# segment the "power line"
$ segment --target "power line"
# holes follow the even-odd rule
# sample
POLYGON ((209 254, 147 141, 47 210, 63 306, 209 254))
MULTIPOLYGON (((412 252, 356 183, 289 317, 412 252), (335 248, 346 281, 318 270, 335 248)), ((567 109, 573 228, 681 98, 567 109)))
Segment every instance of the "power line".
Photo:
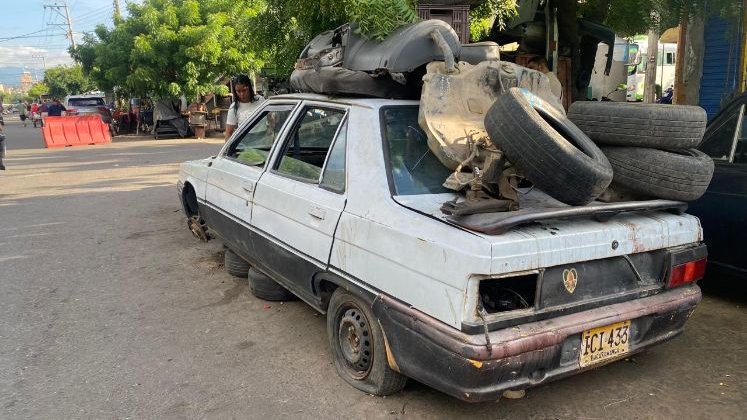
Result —
POLYGON ((26 38, 32 35, 40 33, 45 31, 45 29, 44 29, 36 31, 25 34, 17 35, 9 37, 4 38, 0 38, 0 42, 5 41, 16 39, 21 39, 26 38))
MULTIPOLYGON (((49 36, 51 36, 50 35, 44 34, 46 35, 30 35, 22 37, 15 37, 4 39, 0 39, 0 42, 5 42, 10 41, 16 39, 20 39, 41 38, 49 36)), ((64 33, 57 33, 55 34, 51 34, 52 37, 53 36, 59 36, 61 35, 64 36, 68 34, 64 33)))

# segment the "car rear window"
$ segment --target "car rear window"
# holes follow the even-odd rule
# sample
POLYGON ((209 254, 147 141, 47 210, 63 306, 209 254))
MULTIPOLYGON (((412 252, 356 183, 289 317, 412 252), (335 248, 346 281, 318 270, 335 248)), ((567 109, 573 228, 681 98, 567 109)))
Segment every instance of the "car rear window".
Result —
POLYGON ((68 106, 79 107, 90 107, 101 106, 105 105, 103 98, 70 98, 68 101, 68 106))
POLYGON ((428 147, 426 135, 418 124, 418 106, 394 106, 383 108, 381 113, 383 132, 394 195, 406 195, 433 194, 451 192, 441 185, 450 174, 450 170, 440 163, 428 147))

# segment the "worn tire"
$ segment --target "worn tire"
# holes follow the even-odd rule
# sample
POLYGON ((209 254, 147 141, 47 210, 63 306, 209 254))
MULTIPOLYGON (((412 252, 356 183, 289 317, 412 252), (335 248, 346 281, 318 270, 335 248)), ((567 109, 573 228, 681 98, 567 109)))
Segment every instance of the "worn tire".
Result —
POLYGON ((707 116, 703 108, 695 106, 608 102, 579 102, 572 103, 568 112, 568 118, 593 140, 599 144, 666 149, 683 149, 696 148, 702 140, 706 128, 707 116))
POLYGON ((250 290, 254 296, 263 300, 272 301, 289 301, 298 299, 294 294, 289 291, 265 274, 252 268, 248 270, 248 274, 247 277, 249 282, 250 290))
POLYGON ((327 315, 327 332, 336 370, 345 381, 357 389, 370 394, 382 396, 393 394, 402 390, 408 378, 390 368, 386 355, 384 335, 378 322, 371 312, 370 307, 364 300, 341 288, 337 288, 331 297, 327 315))
POLYGON ((612 169, 607 159, 599 148, 580 130, 557 109, 525 89, 513 88, 507 93, 500 96, 487 112, 485 119, 486 130, 493 141, 524 176, 546 193, 560 201, 572 205, 583 205, 592 201, 604 191, 612 180, 612 169))
POLYGON ((227 272, 232 276, 245 278, 250 268, 250 264, 228 248, 225 249, 224 264, 227 272))
POLYGON ((626 147, 604 147, 603 150, 614 168, 614 182, 619 184, 637 193, 650 197, 682 201, 693 201, 702 196, 708 187, 714 171, 714 164, 711 158, 704 153, 695 149, 668 151, 648 148, 626 147))

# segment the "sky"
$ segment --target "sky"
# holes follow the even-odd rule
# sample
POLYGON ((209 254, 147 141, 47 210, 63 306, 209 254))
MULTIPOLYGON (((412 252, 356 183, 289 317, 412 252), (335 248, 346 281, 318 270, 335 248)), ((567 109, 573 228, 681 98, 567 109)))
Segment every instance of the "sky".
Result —
MULTIPOLYGON (((82 40, 83 33, 93 31, 96 25, 101 24, 112 27, 114 0, 0 0, 0 83, 9 86, 18 86, 24 68, 31 72, 35 79, 43 79, 44 61, 47 68, 63 64, 73 64, 66 50, 70 47, 70 41, 66 36, 64 9, 58 9, 59 13, 50 8, 44 9, 44 5, 67 4, 76 43, 82 40)), ((124 14, 125 0, 120 0, 120 6, 124 14)))

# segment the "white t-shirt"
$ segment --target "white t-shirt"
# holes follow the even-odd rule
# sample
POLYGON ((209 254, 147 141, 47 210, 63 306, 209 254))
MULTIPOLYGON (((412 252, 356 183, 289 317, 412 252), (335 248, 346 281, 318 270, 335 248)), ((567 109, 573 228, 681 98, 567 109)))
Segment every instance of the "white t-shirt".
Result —
POLYGON ((231 125, 240 126, 255 110, 264 100, 264 98, 260 96, 255 96, 255 100, 252 102, 238 102, 238 111, 234 110, 236 102, 232 103, 229 108, 226 120, 226 125, 231 125))

